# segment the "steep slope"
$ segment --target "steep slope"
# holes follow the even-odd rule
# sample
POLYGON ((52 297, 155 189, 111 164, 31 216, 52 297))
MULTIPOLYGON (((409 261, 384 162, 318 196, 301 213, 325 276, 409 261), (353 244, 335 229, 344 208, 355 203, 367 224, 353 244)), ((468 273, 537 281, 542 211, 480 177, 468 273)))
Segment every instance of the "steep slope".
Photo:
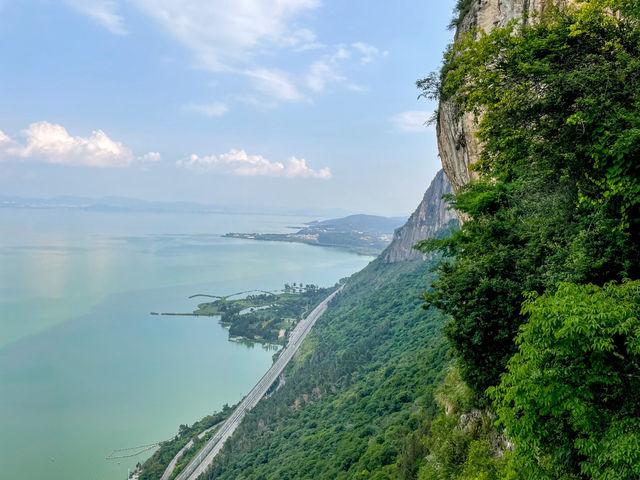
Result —
POLYGON ((450 184, 441 169, 430 184, 421 202, 405 224, 394 232, 392 243, 384 250, 380 257, 382 262, 389 263, 420 259, 423 255, 412 247, 419 241, 429 237, 435 236, 438 231, 449 226, 456 218, 455 212, 449 209, 442 196, 452 192, 450 184))
MULTIPOLYGON (((237 431, 227 442, 204 479, 225 479, 364 478, 410 478, 415 476, 417 450, 410 445, 416 429, 437 415, 438 409, 434 395, 448 365, 447 348, 441 333, 445 318, 439 311, 422 309, 421 293, 435 280, 436 257, 423 260, 421 254, 411 247, 420 240, 440 233, 455 221, 455 213, 448 210, 441 196, 452 191, 444 174, 441 170, 432 181, 417 209, 405 224, 395 232, 392 244, 363 270, 353 275, 316 325, 285 372, 286 381, 248 413, 237 431)), ((143 478, 151 478, 163 470, 175 453, 197 433, 210 424, 213 417, 209 417, 190 428, 184 428, 176 439, 163 447, 143 466, 143 478)))
POLYGON ((390 264, 376 260, 349 280, 345 288, 318 323, 286 372, 286 383, 251 411, 215 461, 205 479, 288 479, 407 478, 402 469, 414 468, 414 461, 403 461, 406 437, 427 418, 432 418, 436 409, 433 392, 447 362, 446 347, 440 333, 445 318, 438 312, 421 310, 420 291, 433 280, 431 261, 402 262, 390 264))
MULTIPOLYGON (((453 191, 457 192, 462 186, 468 183, 474 174, 467 168, 477 161, 481 148, 475 136, 477 126, 472 114, 466 113, 460 117, 458 108, 451 98, 440 102, 438 110, 439 114, 436 128, 439 152, 444 171, 451 184, 453 191)), ((468 11, 457 23, 455 40, 461 35, 477 28, 488 33, 495 28, 504 27, 508 22, 522 17, 525 12, 530 18, 534 18, 536 13, 541 12, 553 4, 566 3, 567 0, 554 1, 550 0, 468 0, 468 11)))
MULTIPOLYGON (((579 8, 559 9, 493 32, 474 44, 472 36, 454 46, 445 56, 441 90, 446 98, 458 94, 467 112, 482 112, 481 149, 475 141, 476 125, 458 116, 451 100, 442 101, 438 132, 444 166, 458 190, 456 206, 466 222, 461 233, 440 245, 455 255, 440 271, 440 278, 425 298, 450 316, 446 331, 462 380, 473 389, 477 404, 487 402, 512 445, 507 467, 512 475, 497 475, 497 464, 490 476, 464 473, 461 478, 556 478, 637 480, 640 476, 640 450, 626 446, 640 444, 639 378, 628 373, 629 365, 640 363, 640 350, 632 350, 640 324, 638 297, 640 220, 638 142, 630 140, 640 129, 638 109, 640 102, 640 14, 634 1, 589 0, 579 8), (468 166, 482 160, 481 181, 469 183, 468 166), (630 307, 633 297, 633 313, 616 316, 630 307)), ((510 2, 460 2, 461 12, 459 33, 475 25, 489 30, 504 23, 513 14, 486 8, 510 2)), ((469 457, 476 456, 484 466, 497 452, 487 447, 481 456, 469 448, 469 457)), ((539 11, 549 5, 526 1, 519 12, 539 11)), ((418 478, 450 478, 424 470, 418 478)), ((459 428, 453 420, 449 434, 459 428)))
POLYGON ((411 247, 418 241, 437 234, 457 220, 441 197, 452 191, 443 171, 439 171, 429 187, 421 203, 403 227, 396 230, 392 244, 372 263, 349 279, 343 292, 335 298, 326 314, 321 318, 286 372, 286 383, 251 411, 215 461, 205 479, 413 478, 417 472, 415 455, 420 451, 411 446, 415 429, 435 416, 438 410, 434 394, 448 364, 446 356, 447 348, 441 334, 445 318, 436 310, 422 310, 420 295, 435 279, 433 272, 437 259, 422 260, 422 255, 411 247))

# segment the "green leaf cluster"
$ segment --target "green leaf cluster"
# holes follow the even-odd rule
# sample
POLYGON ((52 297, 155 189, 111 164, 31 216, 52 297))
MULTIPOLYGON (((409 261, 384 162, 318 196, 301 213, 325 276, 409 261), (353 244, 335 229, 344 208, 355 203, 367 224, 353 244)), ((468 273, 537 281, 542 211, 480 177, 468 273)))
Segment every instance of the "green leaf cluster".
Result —
POLYGON ((232 438, 228 441, 205 478, 228 479, 302 479, 322 478, 343 479, 388 479, 415 478, 424 454, 422 436, 415 433, 439 411, 433 395, 447 363, 445 342, 440 334, 445 317, 439 312, 421 310, 421 287, 433 281, 436 262, 423 261, 385 264, 377 260, 349 280, 345 288, 318 322, 286 371, 286 380, 283 386, 261 401, 246 417, 232 438))
POLYGON ((525 318, 520 312, 524 292, 553 290, 558 281, 598 284, 640 276, 640 143, 637 136, 640 126, 640 29, 637 2, 590 1, 586 2, 582 9, 550 9, 532 23, 510 25, 487 34, 474 32, 460 38, 445 54, 445 62, 438 85, 442 98, 454 101, 463 112, 477 115, 479 139, 483 147, 478 161, 473 167, 480 177, 457 193, 452 205, 468 219, 452 239, 421 244, 423 249, 442 248, 454 258, 441 267, 441 278, 425 296, 428 303, 442 309, 453 317, 445 330, 460 362, 461 374, 481 397, 487 388, 497 384, 509 358, 517 351, 513 340, 525 318), (624 5, 628 17, 612 14, 612 8, 624 5))
POLYGON ((517 338, 519 350, 511 359, 499 386, 490 390, 500 418, 515 443, 521 471, 536 478, 636 479, 640 477, 640 281, 619 283, 609 283, 602 287, 561 283, 555 292, 539 296, 531 294, 523 306, 523 312, 530 317, 517 338))
MULTIPOLYGON (((615 0, 584 0, 576 6, 551 7, 536 18, 516 22, 488 33, 468 32, 446 51, 443 71, 418 82, 425 95, 456 103, 461 114, 473 114, 477 124, 477 136, 482 147, 478 162, 472 166, 479 178, 460 190, 451 202, 467 221, 450 239, 425 241, 418 245, 423 251, 442 250, 448 257, 440 267, 441 276, 424 295, 427 305, 436 306, 451 316, 444 330, 459 364, 461 377, 475 392, 474 404, 487 406, 490 399, 515 449, 497 478, 576 479, 640 479, 640 282, 640 257, 640 2, 615 0)), ((478 459, 477 465, 498 465, 483 456, 480 443, 466 454, 478 459)), ((460 427, 451 420, 452 435, 460 427)))

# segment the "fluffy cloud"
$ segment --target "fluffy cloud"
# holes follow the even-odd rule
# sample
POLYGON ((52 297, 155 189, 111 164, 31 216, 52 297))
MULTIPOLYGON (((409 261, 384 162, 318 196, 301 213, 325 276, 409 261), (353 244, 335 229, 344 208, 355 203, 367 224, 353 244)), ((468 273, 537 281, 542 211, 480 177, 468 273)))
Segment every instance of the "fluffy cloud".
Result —
POLYGON ((279 177, 329 179, 331 175, 330 169, 326 167, 319 170, 315 170, 308 167, 305 160, 294 157, 289 158, 286 166, 281 162, 272 162, 261 155, 249 155, 243 150, 232 149, 227 153, 216 156, 200 156, 193 154, 187 159, 177 161, 177 166, 201 172, 212 172, 242 176, 262 176, 279 177))
POLYGON ((269 97, 279 101, 292 102, 296 102, 304 99, 305 97, 295 85, 290 75, 286 72, 275 69, 256 69, 254 70, 247 70, 244 72, 252 81, 255 88, 269 97))
POLYGON ((80 13, 88 16, 111 32, 118 35, 126 35, 127 31, 124 27, 124 20, 117 12, 118 6, 116 2, 112 0, 62 0, 69 6, 80 13))
POLYGON ((433 112, 421 110, 417 111, 405 111, 392 116, 391 120, 397 130, 408 133, 425 132, 428 126, 428 122, 433 112))
POLYGON ((356 49, 361 55, 360 61, 362 65, 367 64, 371 62, 376 58, 380 56, 387 56, 389 51, 380 52, 378 48, 374 46, 367 44, 363 42, 357 42, 352 44, 352 47, 356 49))
MULTIPOLYGON (((265 106, 274 106, 281 102, 297 102, 308 101, 310 95, 326 91, 330 85, 340 85, 351 90, 362 91, 367 90, 348 81, 347 74, 353 66, 361 67, 386 54, 374 46, 359 41, 348 46, 338 45, 331 48, 319 41, 313 31, 298 24, 302 15, 319 7, 320 0, 130 0, 139 10, 153 19, 172 37, 193 54, 195 67, 215 73, 225 73, 245 77, 259 98, 247 98, 250 103, 265 106), (284 63, 273 64, 274 59, 284 59, 286 53, 298 54, 317 50, 320 54, 295 72, 281 68, 284 63), (335 49, 335 53, 326 53, 335 49)), ((117 14, 117 0, 62 0, 74 9, 88 15, 115 33, 125 34, 122 18, 117 14)), ((223 107, 192 104, 189 109, 208 116, 218 116, 225 113, 223 107)))
POLYGON ((190 103, 183 106, 185 110, 200 114, 209 117, 218 117, 223 115, 229 111, 228 107, 226 104, 219 102, 211 102, 213 103, 204 104, 190 103))
POLYGON ((290 157, 288 160, 288 165, 285 171, 285 176, 292 178, 297 177, 305 177, 323 179, 327 179, 331 178, 331 173, 329 168, 325 167, 319 170, 314 170, 308 167, 305 159, 299 159, 295 157, 290 157))
POLYGON ((340 64, 351 56, 350 52, 342 46, 339 46, 333 54, 327 55, 323 58, 313 63, 305 77, 305 83, 308 88, 317 93, 324 91, 328 84, 341 83, 347 79, 339 73, 340 69, 340 64))
POLYGON ((290 24, 300 13, 317 8, 320 4, 319 0, 245 0, 241 1, 229 0, 223 2, 207 0, 132 0, 134 4, 161 24, 178 41, 193 51, 200 67, 212 71, 229 71, 250 60, 256 47, 301 47, 307 44, 315 43, 315 34, 307 29, 296 28, 290 24))
POLYGON ((125 147, 121 142, 113 141, 101 130, 94 130, 90 137, 71 136, 63 126, 46 122, 32 123, 23 133, 26 138, 26 143, 19 143, 0 131, 0 160, 7 159, 22 159, 47 163, 103 168, 110 167, 122 168, 128 167, 136 161, 149 162, 156 162, 160 160, 160 154, 156 152, 150 152, 140 157, 136 157, 131 150, 125 147))
POLYGON ((9 148, 9 146, 13 143, 11 139, 5 134, 0 129, 0 149, 5 148, 9 148))
POLYGON ((145 163, 155 163, 160 162, 162 158, 160 153, 156 152, 149 152, 145 154, 136 158, 137 161, 145 163))

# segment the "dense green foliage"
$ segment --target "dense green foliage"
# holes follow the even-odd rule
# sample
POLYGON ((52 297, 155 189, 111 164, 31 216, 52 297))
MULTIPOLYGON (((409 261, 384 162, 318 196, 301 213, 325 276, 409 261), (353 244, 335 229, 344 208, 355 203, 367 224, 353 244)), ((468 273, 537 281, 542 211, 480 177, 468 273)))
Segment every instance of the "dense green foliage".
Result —
POLYGON ((522 309, 530 318, 518 336, 519 352, 509 361, 507 373, 503 377, 500 386, 491 392, 497 401, 498 413, 510 435, 514 438, 521 470, 531 478, 570 478, 581 473, 588 479, 640 479, 640 281, 619 284, 609 283, 602 288, 591 285, 560 284, 556 292, 538 297, 532 294, 522 309))
MULTIPOLYGON (((462 378, 475 390, 474 404, 487 404, 486 390, 490 391, 498 417, 515 448, 502 463, 489 458, 480 444, 469 448, 467 462, 493 466, 491 470, 469 478, 623 479, 640 478, 640 285, 636 280, 640 273, 640 2, 617 0, 581 1, 579 8, 550 8, 531 22, 515 23, 487 34, 475 31, 461 36, 445 55, 443 71, 417 82, 424 95, 455 101, 461 113, 474 113, 482 148, 478 162, 472 166, 480 178, 460 190, 451 201, 467 220, 451 239, 422 241, 422 250, 443 249, 450 258, 440 266, 440 279, 424 295, 428 305, 438 307, 452 317, 444 329, 457 358, 462 378)), ((442 432, 455 447, 461 420, 443 420, 442 432)), ((435 478, 468 478, 461 470, 452 475, 428 474, 435 478)))
MULTIPOLYGON (((415 452, 411 461, 417 474, 417 480, 496 480, 508 477, 509 465, 506 457, 507 451, 504 438, 497 433, 493 426, 495 418, 491 413, 472 408, 473 393, 462 380, 456 368, 451 368, 436 393, 437 402, 442 408, 434 419, 427 419, 405 442, 405 453, 402 458, 408 457, 408 452, 415 452)), ((408 475, 404 478, 414 478, 408 475)))
MULTIPOLYGON (((439 243, 456 257, 442 267, 441 279, 426 299, 453 317, 445 331, 461 363, 462 376, 481 396, 486 388, 496 384, 515 348, 514 339, 525 317, 519 313, 525 292, 553 290, 558 281, 602 284, 613 279, 638 278, 640 217, 638 208, 640 107, 640 31, 636 11, 621 19, 604 13, 609 2, 593 1, 581 10, 550 10, 530 26, 511 26, 485 34, 464 36, 445 54, 445 64, 438 84, 432 75, 421 84, 424 89, 434 88, 445 98, 453 97, 463 112, 480 113, 478 135, 484 146, 479 160, 473 167, 482 176, 457 194, 452 203, 470 219, 452 239, 439 243)), ((434 242, 426 242, 422 247, 431 248, 434 242)))
POLYGON ((318 323, 286 372, 286 384, 252 410, 216 460, 209 478, 232 479, 355 478, 416 478, 416 453, 422 450, 409 448, 408 437, 438 410, 432 395, 445 363, 446 348, 439 333, 444 319, 438 311, 421 311, 420 288, 434 278, 432 262, 411 262, 389 265, 376 261, 349 280, 345 288, 318 323))
POLYGON ((294 282, 293 285, 286 284, 283 293, 265 293, 249 295, 243 298, 233 299, 222 297, 213 302, 201 303, 193 314, 198 315, 220 315, 221 323, 229 327, 230 336, 243 338, 253 341, 286 344, 288 333, 296 324, 302 318, 332 292, 335 288, 320 288, 316 285, 310 284, 297 286, 294 282))
MULTIPOLYGON (((169 463, 175 456, 190 440, 194 440, 197 444, 202 444, 202 441, 198 442, 198 434, 219 423, 230 415, 233 409, 225 404, 222 411, 208 416, 190 426, 186 425, 180 425, 178 434, 171 440, 161 445, 160 449, 153 454, 142 466, 142 472, 139 477, 139 480, 156 480, 161 477, 169 463)), ((185 456, 177 467, 184 467, 185 463, 189 459, 196 453, 194 448, 191 452, 185 452, 185 456)), ((177 472, 178 468, 174 471, 177 472)))

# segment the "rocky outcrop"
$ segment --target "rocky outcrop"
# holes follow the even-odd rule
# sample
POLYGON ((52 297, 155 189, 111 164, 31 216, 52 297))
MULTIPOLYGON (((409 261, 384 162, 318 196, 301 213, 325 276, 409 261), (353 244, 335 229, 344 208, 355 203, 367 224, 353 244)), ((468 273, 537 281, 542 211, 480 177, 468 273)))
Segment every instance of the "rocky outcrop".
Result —
POLYGON ((451 186, 441 169, 436 175, 426 192, 420 204, 404 225, 396 230, 391 244, 383 251, 380 257, 384 263, 392 263, 423 258, 423 254, 413 248, 416 243, 427 238, 432 237, 441 229, 449 225, 451 221, 457 219, 454 211, 448 209, 447 203, 442 199, 443 195, 452 193, 451 186))
MULTIPOLYGON (((478 160, 481 148, 475 135, 477 128, 473 115, 469 114, 459 115, 459 110, 451 99, 439 103, 439 117, 436 129, 437 133, 439 151, 443 168, 455 193, 472 179, 475 173, 469 171, 469 166, 478 160)), ((512 20, 523 17, 524 12, 528 14, 530 18, 535 18, 535 14, 543 11, 555 2, 551 0, 472 0, 471 8, 458 26, 455 37, 457 40, 461 34, 477 28, 488 33, 495 28, 505 26, 512 20)), ((564 4, 572 0, 559 0, 564 4)))
MULTIPOLYGON (((481 150, 481 146, 476 137, 477 125, 472 114, 461 115, 458 107, 451 99, 440 102, 436 131, 439 151, 444 172, 440 171, 436 176, 425 194, 423 200, 404 226, 395 231, 393 241, 380 256, 383 261, 389 263, 422 258, 422 254, 412 247, 418 242, 432 236, 456 217, 455 211, 448 209, 446 204, 441 198, 443 194, 454 193, 471 180, 477 173, 469 171, 469 166, 478 160, 481 150)), ((526 13, 531 20, 536 15, 555 3, 572 3, 576 0, 472 0, 470 10, 460 22, 454 37, 456 41, 463 33, 478 29, 489 32, 495 28, 506 26, 510 21, 520 18, 526 13)))

